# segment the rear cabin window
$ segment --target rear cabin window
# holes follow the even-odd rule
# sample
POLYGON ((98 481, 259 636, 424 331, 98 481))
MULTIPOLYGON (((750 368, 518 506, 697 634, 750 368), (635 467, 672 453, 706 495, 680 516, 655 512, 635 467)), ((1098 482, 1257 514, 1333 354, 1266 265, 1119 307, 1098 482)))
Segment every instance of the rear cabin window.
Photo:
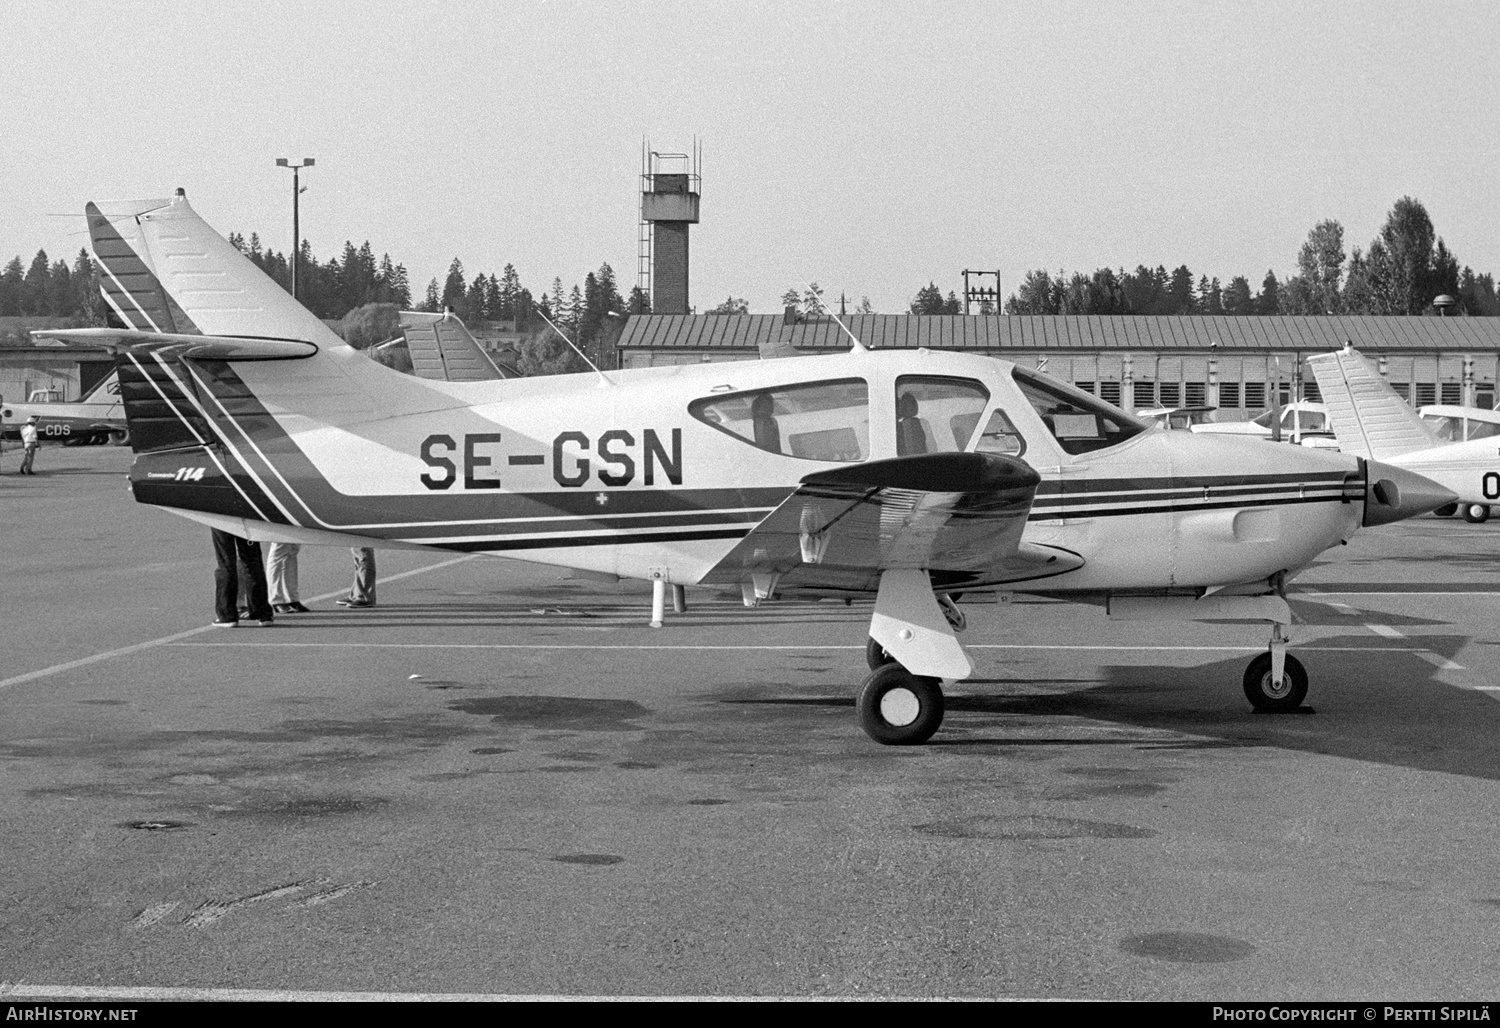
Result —
POLYGON ((961 452, 967 450, 990 398, 988 390, 976 380, 931 376, 902 376, 897 379, 895 393, 897 452, 900 456, 946 452, 961 452))
POLYGON ((1439 440, 1445 442, 1462 441, 1463 426, 1462 419, 1446 416, 1426 415, 1421 419, 1433 428, 1439 440))
POLYGON ((845 379, 816 383, 806 383, 704 398, 688 405, 691 416, 747 444, 766 451, 807 460, 855 463, 866 459, 869 453, 869 415, 868 388, 864 379, 845 379))
POLYGON ((1015 367, 1013 377, 1048 429, 1067 454, 1080 454, 1116 445, 1147 430, 1152 423, 1133 416, 1087 393, 1042 375, 1015 367))

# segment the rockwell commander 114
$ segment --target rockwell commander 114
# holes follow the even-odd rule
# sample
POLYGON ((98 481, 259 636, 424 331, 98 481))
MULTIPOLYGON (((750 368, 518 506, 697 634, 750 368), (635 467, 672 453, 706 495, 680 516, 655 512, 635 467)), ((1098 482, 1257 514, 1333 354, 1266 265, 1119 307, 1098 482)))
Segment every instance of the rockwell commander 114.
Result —
POLYGON ((874 596, 866 677, 856 705, 863 728, 880 743, 922 743, 943 718, 942 681, 967 678, 974 666, 957 637, 965 622, 951 596, 978 591, 1026 592, 1106 605, 1112 616, 1263 621, 1270 625, 1269 649, 1248 664, 1243 688, 1255 708, 1286 711, 1302 703, 1308 676, 1288 647, 1287 578, 1357 531, 1451 503, 1454 495, 1414 473, 1345 454, 1157 429, 1093 396, 1002 360, 960 353, 854 348, 844 354, 474 382, 421 380, 389 369, 348 346, 201 219, 180 192, 174 199, 86 208, 107 301, 128 327, 38 333, 115 349, 135 460, 130 478, 137 500, 254 540, 477 552, 670 584, 738 586, 750 605, 779 595, 874 596))

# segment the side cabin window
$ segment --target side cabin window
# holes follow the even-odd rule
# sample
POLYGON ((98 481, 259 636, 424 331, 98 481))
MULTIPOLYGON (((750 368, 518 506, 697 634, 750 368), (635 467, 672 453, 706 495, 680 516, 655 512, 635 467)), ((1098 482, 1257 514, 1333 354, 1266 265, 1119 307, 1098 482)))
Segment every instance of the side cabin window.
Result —
POLYGON ((689 412, 693 417, 748 444, 769 452, 816 461, 855 462, 865 460, 869 453, 869 417, 868 384, 862 379, 844 379, 817 383, 806 383, 707 397, 690 403, 689 412))
POLYGON ((1067 454, 1080 454, 1116 445, 1147 430, 1152 423, 1131 415, 1073 387, 1020 368, 1014 368, 1013 377, 1048 429, 1067 454))
POLYGON ((1439 440, 1445 442, 1463 441, 1463 419, 1448 416, 1426 415, 1421 419, 1434 429, 1439 440))
POLYGON ((967 450, 989 399, 989 391, 977 380, 932 376, 899 376, 896 383, 895 399, 897 454, 901 456, 946 452, 961 452, 967 450))

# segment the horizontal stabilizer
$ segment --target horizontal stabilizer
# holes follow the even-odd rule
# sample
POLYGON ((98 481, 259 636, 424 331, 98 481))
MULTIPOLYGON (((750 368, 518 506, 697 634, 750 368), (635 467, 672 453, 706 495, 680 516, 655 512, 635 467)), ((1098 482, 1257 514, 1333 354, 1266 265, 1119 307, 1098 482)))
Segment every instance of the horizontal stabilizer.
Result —
POLYGON ((318 352, 318 346, 306 340, 150 332, 131 329, 99 328, 33 331, 32 335, 38 339, 53 340, 65 345, 107 349, 114 352, 134 350, 160 351, 170 356, 225 361, 281 360, 311 357, 318 352))
POLYGON ((420 378, 449 381, 481 381, 502 379, 507 377, 485 351, 460 319, 450 312, 439 314, 402 311, 401 325, 412 362, 414 374, 420 378))
POLYGON ((1350 345, 1342 350, 1310 357, 1306 361, 1315 374, 1322 400, 1328 407, 1330 421, 1341 451, 1368 458, 1383 459, 1433 447, 1441 442, 1433 431, 1379 373, 1375 365, 1350 345))

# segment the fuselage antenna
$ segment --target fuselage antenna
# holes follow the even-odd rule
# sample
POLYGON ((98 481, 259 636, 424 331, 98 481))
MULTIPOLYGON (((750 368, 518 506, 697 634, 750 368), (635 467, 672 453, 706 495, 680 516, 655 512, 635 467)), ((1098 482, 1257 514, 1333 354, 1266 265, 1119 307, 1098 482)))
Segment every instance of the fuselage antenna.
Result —
POLYGON ((861 341, 823 301, 822 297, 813 287, 811 283, 805 281, 809 295, 813 298, 821 309, 832 318, 852 341, 854 349, 860 351, 868 351, 868 347, 861 341))
POLYGON ((537 309, 533 308, 534 313, 541 317, 563 340, 571 348, 597 373, 605 385, 611 386, 615 385, 588 357, 546 314, 537 309))

